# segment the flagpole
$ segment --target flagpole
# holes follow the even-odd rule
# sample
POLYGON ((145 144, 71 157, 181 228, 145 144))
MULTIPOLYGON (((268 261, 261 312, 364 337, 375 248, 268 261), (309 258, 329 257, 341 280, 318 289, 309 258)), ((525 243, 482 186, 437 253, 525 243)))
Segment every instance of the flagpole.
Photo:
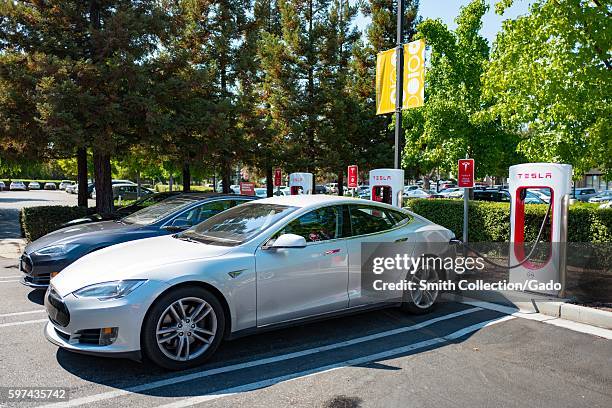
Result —
POLYGON ((399 169, 401 168, 401 153, 400 148, 402 140, 402 116, 403 92, 403 20, 404 0, 397 0, 397 36, 396 59, 396 93, 395 116, 395 153, 394 168, 399 169))

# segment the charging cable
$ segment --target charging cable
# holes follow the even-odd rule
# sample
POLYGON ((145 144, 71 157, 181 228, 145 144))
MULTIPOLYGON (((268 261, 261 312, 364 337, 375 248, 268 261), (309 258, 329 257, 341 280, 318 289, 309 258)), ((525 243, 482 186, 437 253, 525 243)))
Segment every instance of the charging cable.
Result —
POLYGON ((530 260, 537 246, 541 239, 547 220, 548 220, 552 205, 552 200, 551 200, 540 228, 537 236, 536 241, 528 254, 526 258, 519 263, 511 266, 498 264, 492 261, 488 260, 485 256, 475 249, 464 243, 460 239, 456 238, 451 239, 449 243, 456 245, 461 245, 473 252, 480 257, 486 262, 494 266, 501 268, 508 269, 512 269, 521 266, 530 260))

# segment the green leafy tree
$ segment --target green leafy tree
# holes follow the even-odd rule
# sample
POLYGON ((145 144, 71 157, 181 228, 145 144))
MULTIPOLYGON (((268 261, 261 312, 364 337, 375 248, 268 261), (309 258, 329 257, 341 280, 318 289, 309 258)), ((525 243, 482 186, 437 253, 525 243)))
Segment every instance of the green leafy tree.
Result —
MULTIPOLYGON (((608 177, 612 177, 612 139, 610 135, 612 112, 612 7, 609 1, 597 0, 569 0, 547 1, 539 0, 532 3, 528 14, 506 21, 497 37, 490 64, 484 76, 484 94, 496 100, 486 113, 501 120, 504 125, 525 131, 520 141, 519 150, 531 161, 560 162, 573 164, 576 176, 593 167, 599 167, 608 177)), ((504 0, 497 3, 497 12, 501 14, 512 4, 513 0, 504 0)))
POLYGON ((468 156, 477 160, 476 172, 478 176, 493 175, 505 175, 505 168, 516 159, 510 152, 515 152, 517 136, 504 130, 499 121, 483 118, 479 112, 491 102, 484 99, 482 93, 482 76, 487 66, 489 53, 487 41, 479 34, 482 24, 482 18, 488 8, 484 0, 474 0, 462 8, 458 17, 456 30, 451 31, 439 20, 426 19, 418 27, 417 38, 423 38, 431 48, 430 66, 426 74, 426 100, 423 107, 403 111, 403 117, 406 139, 402 165, 416 175, 430 174, 434 171, 451 172, 456 169, 458 159, 468 156))

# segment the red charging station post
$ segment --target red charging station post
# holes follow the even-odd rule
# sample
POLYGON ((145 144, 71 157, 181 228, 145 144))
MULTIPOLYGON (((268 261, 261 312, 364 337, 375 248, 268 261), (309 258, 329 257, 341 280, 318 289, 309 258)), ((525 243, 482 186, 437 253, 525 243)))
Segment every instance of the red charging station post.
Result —
POLYGON ((348 174, 348 187, 349 189, 353 189, 353 197, 354 195, 355 190, 357 188, 358 184, 358 166, 356 165, 350 165, 347 172, 348 174))
POLYGON ((254 183, 250 182, 241 182, 240 185, 240 193, 243 195, 255 195, 255 187, 254 183))
MULTIPOLYGON (((275 168, 274 173, 274 187, 278 188, 277 189, 277 192, 280 192, 280 188, 282 181, 282 172, 280 168, 275 168)), ((281 193, 277 194, 280 195, 280 194, 281 193)))
POLYGON ((468 238, 468 211, 469 189, 474 187, 474 170, 475 166, 474 159, 467 158, 458 160, 458 187, 464 187, 464 212, 463 235, 463 242, 467 244, 468 238))

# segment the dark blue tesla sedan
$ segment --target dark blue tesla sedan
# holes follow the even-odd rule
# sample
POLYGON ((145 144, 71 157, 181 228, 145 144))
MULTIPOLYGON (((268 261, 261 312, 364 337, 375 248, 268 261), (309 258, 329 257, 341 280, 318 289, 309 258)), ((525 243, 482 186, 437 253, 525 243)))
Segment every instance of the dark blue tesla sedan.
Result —
POLYGON ((50 233, 27 245, 20 259, 20 270, 25 274, 21 283, 34 288, 46 288, 49 284, 50 279, 67 266, 81 257, 94 251, 123 242, 175 233, 189 228, 219 213, 237 205, 258 198, 254 196, 230 195, 203 193, 201 194, 182 194, 167 199, 115 221, 104 221, 66 227, 50 233))

